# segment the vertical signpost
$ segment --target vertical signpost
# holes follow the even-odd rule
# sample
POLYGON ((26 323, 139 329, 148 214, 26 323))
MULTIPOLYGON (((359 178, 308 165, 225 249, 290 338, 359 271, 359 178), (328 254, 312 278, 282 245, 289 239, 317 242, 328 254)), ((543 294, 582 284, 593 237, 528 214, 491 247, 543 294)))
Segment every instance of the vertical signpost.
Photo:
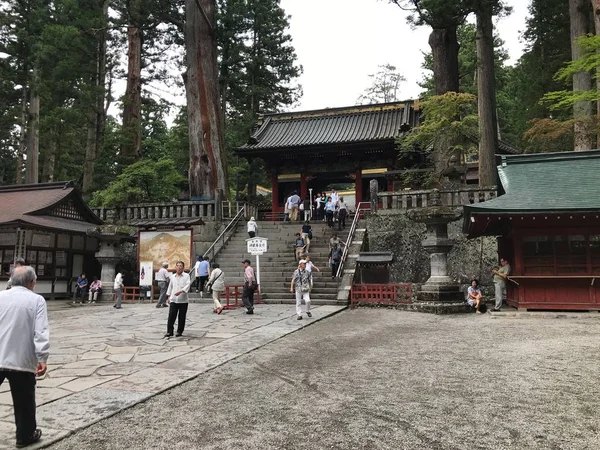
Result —
POLYGON ((256 255, 256 264, 257 282, 259 291, 260 293, 260 269, 259 256, 267 252, 268 245, 267 244, 268 238, 255 237, 247 239, 247 252, 252 255, 256 255))

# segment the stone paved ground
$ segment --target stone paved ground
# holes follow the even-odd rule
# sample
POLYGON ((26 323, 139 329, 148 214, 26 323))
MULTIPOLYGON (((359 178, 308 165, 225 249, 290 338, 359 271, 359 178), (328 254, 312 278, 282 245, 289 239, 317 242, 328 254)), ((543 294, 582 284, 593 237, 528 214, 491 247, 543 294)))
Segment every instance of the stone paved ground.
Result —
POLYGON ((500 317, 467 315, 447 317, 397 311, 361 309, 343 312, 269 344, 82 431, 52 446, 52 450, 225 449, 229 450, 276 449, 302 450, 327 449, 541 449, 600 449, 600 423, 598 409, 600 402, 600 348, 600 315, 581 314, 559 319, 524 315, 500 317))
MULTIPOLYGON (((164 339, 168 308, 157 309, 151 304, 124 305, 121 311, 106 305, 65 308, 64 302, 50 305, 51 355, 48 362, 48 375, 38 382, 36 391, 38 424, 43 430, 45 444, 95 422, 213 368, 338 311, 343 308, 331 306, 313 307, 313 318, 297 322, 292 305, 258 305, 253 316, 245 315, 243 310, 225 311, 220 315, 212 314, 210 304, 190 304, 186 329, 182 338, 164 339)), ((0 449, 14 448, 14 427, 11 397, 8 382, 0 386, 0 449)))

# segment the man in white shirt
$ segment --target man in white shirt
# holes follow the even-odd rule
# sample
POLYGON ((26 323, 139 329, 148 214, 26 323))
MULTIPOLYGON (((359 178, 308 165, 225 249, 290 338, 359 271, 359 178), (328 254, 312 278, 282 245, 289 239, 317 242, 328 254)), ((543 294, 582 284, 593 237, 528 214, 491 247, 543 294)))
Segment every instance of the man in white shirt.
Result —
POLYGON ((339 200, 339 196, 335 189, 332 189, 330 196, 332 201, 335 204, 333 205, 337 204, 338 200, 339 200))
POLYGON ((121 272, 118 272, 115 278, 114 285, 113 287, 116 295, 116 299, 115 304, 112 306, 117 309, 121 309, 123 307, 121 307, 123 291, 124 284, 123 283, 123 276, 121 272))
POLYGON ((164 261, 161 268, 157 273, 156 276, 157 283, 160 290, 160 294, 156 308, 167 307, 166 301, 167 299, 167 291, 168 283, 170 275, 168 271, 168 262, 164 261))
POLYGON ((288 208, 290 211, 290 220, 293 221, 297 221, 298 219, 298 213, 299 205, 301 200, 297 193, 298 192, 293 192, 293 194, 289 197, 287 202, 288 204, 288 208))
POLYGON ((182 336, 185 326, 186 317, 188 308, 188 295, 191 285, 190 275, 184 272, 184 263, 180 260, 176 265, 176 273, 171 275, 170 282, 167 291, 168 300, 170 307, 167 326, 167 332, 164 337, 173 337, 175 320, 177 320, 178 324, 176 337, 182 336))
POLYGON ((24 266, 15 268, 12 277, 12 290, 0 292, 0 386, 6 378, 10 385, 16 425, 16 446, 20 448, 33 444, 41 438, 41 430, 37 429, 35 393, 36 375, 44 375, 47 369, 46 365, 49 354, 49 331, 46 304, 44 298, 32 292, 36 281, 36 275, 33 267, 24 266))

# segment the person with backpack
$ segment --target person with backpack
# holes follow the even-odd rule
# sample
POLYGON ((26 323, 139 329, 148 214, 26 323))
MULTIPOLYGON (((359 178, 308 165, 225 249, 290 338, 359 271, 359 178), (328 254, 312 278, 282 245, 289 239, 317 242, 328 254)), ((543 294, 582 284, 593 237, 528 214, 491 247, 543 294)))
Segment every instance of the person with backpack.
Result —
POLYGON ((336 243, 334 243, 331 250, 330 254, 330 258, 332 274, 332 279, 336 278, 339 267, 341 262, 342 256, 342 250, 340 246, 336 243))
POLYGON ((313 315, 310 311, 310 292, 312 284, 312 274, 306 268, 306 260, 300 260, 298 268, 294 273, 290 285, 290 292, 295 293, 296 301, 296 308, 297 320, 302 320, 302 302, 304 299, 306 315, 310 318, 313 315))
POLYGON ((213 313, 221 314, 224 308, 220 302, 220 296, 223 291, 225 291, 225 281, 224 274, 220 267, 218 263, 212 263, 212 270, 209 281, 205 287, 208 292, 212 292, 213 303, 214 303, 213 313))
POLYGON ((301 260, 306 248, 306 243, 304 239, 302 237, 300 233, 296 233, 295 238, 295 242, 294 246, 295 248, 295 258, 298 262, 299 261, 301 260))

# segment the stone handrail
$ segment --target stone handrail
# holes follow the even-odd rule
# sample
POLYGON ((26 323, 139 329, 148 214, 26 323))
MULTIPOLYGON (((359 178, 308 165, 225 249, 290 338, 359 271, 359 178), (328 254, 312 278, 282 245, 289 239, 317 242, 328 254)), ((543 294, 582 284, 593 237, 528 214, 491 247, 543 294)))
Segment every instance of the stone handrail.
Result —
POLYGON ((108 223, 125 223, 132 220, 157 219, 188 218, 210 218, 218 216, 218 212, 215 207, 216 203, 214 200, 203 200, 201 201, 179 201, 173 202, 151 203, 133 204, 125 207, 115 208, 92 208, 92 211, 102 220, 108 223))
MULTIPOLYGON (((408 191, 386 192, 378 192, 378 201, 383 209, 390 209, 406 211, 412 209, 421 208, 431 206, 430 201, 430 197, 434 190, 406 190, 408 191)), ((457 189, 439 189, 439 193, 442 206, 457 207, 464 205, 483 202, 491 199, 497 197, 497 189, 495 186, 485 187, 476 186, 472 187, 465 186, 457 189)))

